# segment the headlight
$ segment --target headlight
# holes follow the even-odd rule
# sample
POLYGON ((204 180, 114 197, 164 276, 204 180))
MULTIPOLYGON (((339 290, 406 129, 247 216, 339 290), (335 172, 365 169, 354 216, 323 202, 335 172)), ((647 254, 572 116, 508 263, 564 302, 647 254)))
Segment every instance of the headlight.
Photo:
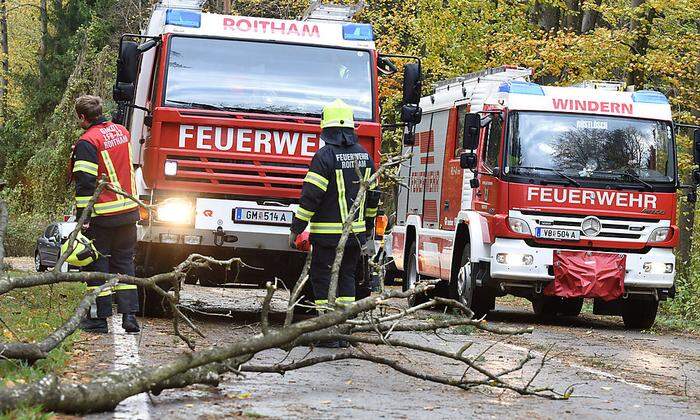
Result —
POLYGON ((169 198, 157 205, 156 212, 156 218, 158 221, 176 224, 187 224, 191 223, 194 212, 194 209, 191 201, 179 198, 169 198))
POLYGON ((164 166, 164 172, 165 176, 175 176, 177 173, 178 166, 177 161, 171 160, 166 160, 164 166))
POLYGON ((652 231, 649 237, 648 242, 649 243, 655 243, 662 242, 666 241, 671 230, 671 229, 667 227, 663 227, 661 228, 657 228, 652 231))
POLYGON ((530 227, 526 221, 518 218, 508 217, 508 223, 509 227, 513 232, 521 234, 530 235, 531 233, 530 227))

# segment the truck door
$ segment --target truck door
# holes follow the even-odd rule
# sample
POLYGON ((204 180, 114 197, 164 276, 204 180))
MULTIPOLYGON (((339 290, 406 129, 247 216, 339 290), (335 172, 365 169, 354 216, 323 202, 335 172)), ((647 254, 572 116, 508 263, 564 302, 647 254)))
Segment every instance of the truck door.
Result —
POLYGON ((468 105, 460 105, 450 111, 446 144, 445 151, 445 158, 441 191, 441 196, 440 229, 447 230, 455 230, 455 220, 461 208, 463 184, 463 171, 460 165, 460 156, 462 152, 460 145, 461 134, 463 131, 464 117, 468 110, 468 105))
POLYGON ((497 175, 500 170, 500 159, 499 159, 503 134, 503 120, 500 114, 491 114, 491 120, 486 126, 482 128, 482 138, 480 142, 480 155, 478 170, 480 174, 480 185, 474 196, 474 209, 485 214, 483 215, 490 219, 495 214, 500 192, 498 186, 498 180, 497 175))

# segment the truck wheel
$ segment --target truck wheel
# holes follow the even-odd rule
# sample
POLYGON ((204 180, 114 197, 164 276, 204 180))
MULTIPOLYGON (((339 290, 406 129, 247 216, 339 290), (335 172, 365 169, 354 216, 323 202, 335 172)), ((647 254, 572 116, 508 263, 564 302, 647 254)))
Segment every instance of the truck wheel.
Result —
POLYGON ((475 265, 471 261, 471 254, 469 244, 466 244, 462 252, 460 263, 460 268, 458 272, 457 277, 454 281, 450 281, 449 285, 451 298, 460 302, 471 309, 474 313, 474 318, 481 318, 495 307, 495 295, 484 289, 476 287, 476 274, 475 265))
POLYGON ((560 305, 560 298, 553 296, 540 296, 532 299, 532 307, 534 312, 537 317, 542 318, 550 318, 554 317, 558 313, 560 305))
POLYGON ((582 309, 584 298, 563 298, 559 305, 559 313, 564 316, 575 317, 579 315, 582 309))
MULTIPOLYGON (((415 287, 420 280, 420 275, 418 271, 416 253, 416 244, 414 241, 409 248, 407 266, 404 271, 403 290, 407 291, 415 287)), ((409 306, 415 306, 427 301, 427 296, 424 294, 420 295, 414 295, 408 298, 408 302, 409 306)))
POLYGON ((634 300, 630 299, 625 304, 623 308, 622 317, 626 328, 631 329, 648 329, 653 326, 658 309, 658 301, 654 300, 634 300))

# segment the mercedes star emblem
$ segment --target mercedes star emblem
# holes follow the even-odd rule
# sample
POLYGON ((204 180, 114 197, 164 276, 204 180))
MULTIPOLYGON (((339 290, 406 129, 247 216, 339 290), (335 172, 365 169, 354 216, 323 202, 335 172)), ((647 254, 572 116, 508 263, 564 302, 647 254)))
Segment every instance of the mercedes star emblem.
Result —
POLYGON ((597 236, 600 232, 602 228, 601 222, 598 218, 593 216, 589 216, 584 219, 581 224, 581 229, 584 234, 589 237, 593 237, 597 236))

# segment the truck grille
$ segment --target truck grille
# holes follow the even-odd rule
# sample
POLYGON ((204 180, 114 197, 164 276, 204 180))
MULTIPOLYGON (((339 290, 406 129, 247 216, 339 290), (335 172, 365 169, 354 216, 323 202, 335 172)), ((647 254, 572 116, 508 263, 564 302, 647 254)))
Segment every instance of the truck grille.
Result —
POLYGON ((164 180, 182 183, 195 183, 201 186, 207 185, 214 191, 226 193, 249 195, 296 197, 300 194, 304 176, 308 170, 308 158, 270 155, 256 156, 252 160, 250 156, 214 157, 189 156, 168 154, 166 158, 177 162, 178 166, 177 174, 173 176, 167 176, 164 180))
MULTIPOLYGON (((595 216, 601 221, 601 231, 597 236, 588 238, 581 231, 581 239, 604 239, 621 241, 640 242, 646 242, 651 232, 657 227, 661 227, 660 220, 656 219, 627 218, 615 217, 595 216)), ((589 215, 572 215, 534 212, 523 212, 521 213, 533 229, 537 227, 542 227, 580 230, 582 221, 589 215)), ((521 216, 512 215, 516 218, 521 216)))

